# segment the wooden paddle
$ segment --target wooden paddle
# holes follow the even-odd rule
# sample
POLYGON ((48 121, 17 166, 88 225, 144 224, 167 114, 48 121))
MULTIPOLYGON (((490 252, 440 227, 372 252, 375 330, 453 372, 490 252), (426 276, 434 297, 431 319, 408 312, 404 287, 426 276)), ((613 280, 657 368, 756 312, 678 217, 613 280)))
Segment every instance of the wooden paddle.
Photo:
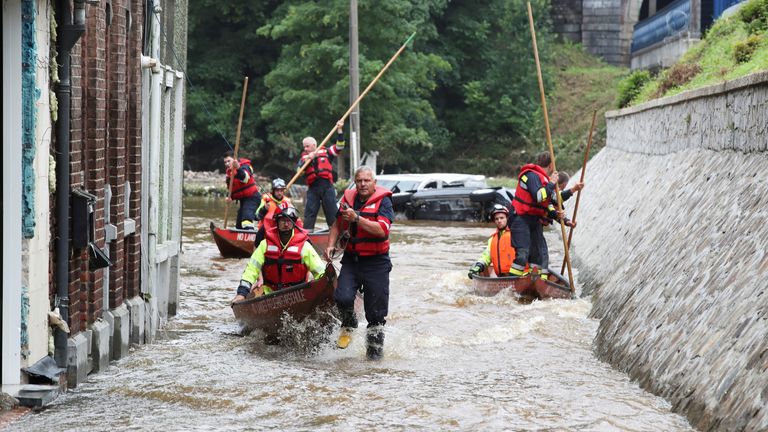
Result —
MULTIPOLYGON (((344 122, 350 114, 360 102, 373 87, 388 68, 409 44, 415 36, 416 32, 412 33, 404 43, 383 67, 372 81, 366 88, 357 98, 352 104, 346 112, 339 120, 340 121, 344 122)), ((311 162, 313 159, 308 159, 291 179, 286 186, 286 189, 290 188, 292 185, 311 162)), ((316 150, 322 149, 336 130, 336 126, 334 123, 334 126, 325 137, 316 150)))
MULTIPOLYGON (((527 6, 535 60, 539 87, 544 117, 546 136, 553 168, 556 172, 556 168, 554 150, 551 138, 550 128, 544 88, 542 75, 538 52, 533 16, 530 1, 527 6)), ((573 280, 572 270, 566 240, 566 235, 564 222, 561 217, 560 222, 561 231, 564 244, 564 252, 568 270, 569 280, 569 284, 572 295, 575 295, 575 290, 573 280)), ((559 186, 555 180, 555 193, 558 198, 560 195, 559 186)), ((562 212, 562 204, 559 198, 557 201, 558 212, 562 212)))
MULTIPOLYGON (((591 145, 596 121, 597 109, 593 113, 592 121, 588 137, 587 145, 582 166, 582 169, 579 182, 583 184, 591 145)), ((577 192, 572 221, 575 222, 580 200, 582 189, 577 192)), ((566 248, 568 251, 571 244, 574 227, 570 227, 566 248)), ((564 257, 560 273, 562 274, 566 265, 565 259, 564 257)))
MULTIPOLYGON (((242 122, 243 121, 244 107, 246 98, 248 82, 248 78, 247 75, 244 79, 240 110, 238 124, 236 134, 236 140, 233 157, 234 161, 238 161, 238 155, 242 122)), ((230 169, 231 174, 229 180, 228 194, 230 198, 233 189, 234 177, 237 173, 237 169, 230 169)), ((225 230, 227 227, 228 212, 230 200, 228 199, 226 203, 223 227, 225 230)))

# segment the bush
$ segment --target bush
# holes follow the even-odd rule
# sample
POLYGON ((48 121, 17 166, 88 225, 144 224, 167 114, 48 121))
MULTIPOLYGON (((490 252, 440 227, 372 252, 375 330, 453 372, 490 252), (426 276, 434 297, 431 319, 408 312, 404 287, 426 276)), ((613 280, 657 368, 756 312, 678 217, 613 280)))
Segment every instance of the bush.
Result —
POLYGON ((668 91, 673 88, 682 86, 687 83, 697 75, 702 69, 699 64, 681 63, 673 66, 663 73, 659 86, 659 87, 653 97, 661 97, 668 91))
POLYGON ((762 41, 763 37, 761 35, 753 34, 746 39, 742 41, 738 42, 734 45, 734 57, 737 63, 745 63, 751 60, 753 54, 762 41))
POLYGON ((649 71, 645 70, 639 70, 632 73, 619 83, 617 104, 619 108, 623 108, 629 105, 634 98, 638 95, 643 86, 651 80, 651 75, 649 71))
POLYGON ((747 26, 751 34, 764 33, 768 28, 768 0, 753 0, 745 3, 739 10, 739 19, 743 21, 747 26))

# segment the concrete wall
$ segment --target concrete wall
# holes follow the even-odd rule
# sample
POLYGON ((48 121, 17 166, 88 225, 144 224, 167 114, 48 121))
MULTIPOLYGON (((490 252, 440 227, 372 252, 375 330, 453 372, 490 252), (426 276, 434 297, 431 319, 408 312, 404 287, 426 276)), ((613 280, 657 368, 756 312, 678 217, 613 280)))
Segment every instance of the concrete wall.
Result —
POLYGON ((674 411, 685 414, 694 426, 703 430, 768 430, 768 216, 768 70, 736 81, 690 92, 607 114, 608 146, 590 161, 574 239, 574 258, 585 294, 594 293, 593 315, 601 320, 594 346, 599 357, 627 373, 644 388, 670 400, 674 411))

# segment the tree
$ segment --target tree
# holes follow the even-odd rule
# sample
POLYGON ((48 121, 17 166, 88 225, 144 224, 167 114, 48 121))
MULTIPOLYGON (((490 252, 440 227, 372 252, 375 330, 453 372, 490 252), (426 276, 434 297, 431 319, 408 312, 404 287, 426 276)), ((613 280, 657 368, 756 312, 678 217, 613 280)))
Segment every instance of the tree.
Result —
MULTIPOLYGON (((376 2, 362 2, 359 11, 361 89, 365 87, 412 32, 417 30, 416 47, 403 53, 361 103, 361 128, 364 139, 362 150, 377 149, 382 164, 406 170, 418 170, 429 158, 435 147, 447 145, 445 141, 437 139, 443 135, 429 101, 432 90, 436 87, 435 76, 448 70, 450 65, 437 55, 419 51, 418 44, 436 34, 430 18, 444 7, 444 1, 413 2, 404 0, 384 0, 376 2)), ((280 57, 274 68, 265 78, 268 98, 261 111, 264 120, 268 122, 269 139, 272 144, 270 156, 276 160, 288 156, 287 166, 293 166, 300 151, 300 141, 303 136, 312 135, 321 140, 348 108, 348 2, 344 0, 321 0, 316 2, 288 1, 279 7, 270 23, 259 30, 259 34, 271 37, 283 44, 280 57)))

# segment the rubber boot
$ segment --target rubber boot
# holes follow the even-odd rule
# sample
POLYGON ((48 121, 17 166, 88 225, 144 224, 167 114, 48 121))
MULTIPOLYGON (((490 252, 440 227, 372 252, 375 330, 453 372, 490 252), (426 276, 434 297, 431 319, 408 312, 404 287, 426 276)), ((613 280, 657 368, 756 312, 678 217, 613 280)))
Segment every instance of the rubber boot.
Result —
POLYGON ((358 326, 357 318, 353 309, 351 308, 339 308, 339 312, 341 317, 341 327, 337 341, 337 347, 344 350, 351 342, 354 329, 358 326))
POLYGON ((367 347, 366 352, 367 358, 370 360, 380 360, 383 356, 384 331, 382 326, 374 326, 367 329, 366 342, 367 347))

